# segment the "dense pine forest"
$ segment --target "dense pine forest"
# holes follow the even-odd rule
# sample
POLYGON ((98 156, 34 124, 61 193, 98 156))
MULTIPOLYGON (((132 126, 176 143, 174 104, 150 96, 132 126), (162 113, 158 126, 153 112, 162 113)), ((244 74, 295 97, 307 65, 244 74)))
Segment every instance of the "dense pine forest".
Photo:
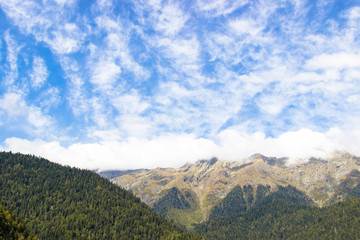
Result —
POLYGON ((16 218, 12 212, 8 211, 5 207, 0 204, 0 239, 13 240, 17 239, 30 240, 37 240, 38 238, 31 233, 25 226, 25 225, 20 219, 16 218))
POLYGON ((0 152, 0 203, 14 213, 16 217, 23 219, 26 228, 32 232, 40 239, 196 239, 153 211, 130 193, 113 184, 106 179, 93 172, 59 165, 42 158, 28 155, 0 152))
MULTIPOLYGON (((360 239, 360 198, 350 198, 342 202, 323 208, 315 207, 307 197, 295 189, 291 187, 284 188, 280 186, 279 191, 270 194, 263 198, 261 196, 252 207, 246 206, 246 202, 242 196, 243 190, 238 186, 234 191, 242 193, 237 195, 233 193, 229 194, 218 206, 214 208, 211 218, 208 222, 196 226, 196 232, 208 239, 289 239, 360 239), (240 206, 242 207, 235 208, 235 211, 231 213, 232 206, 240 206)), ((261 187, 262 191, 267 188, 261 187)))

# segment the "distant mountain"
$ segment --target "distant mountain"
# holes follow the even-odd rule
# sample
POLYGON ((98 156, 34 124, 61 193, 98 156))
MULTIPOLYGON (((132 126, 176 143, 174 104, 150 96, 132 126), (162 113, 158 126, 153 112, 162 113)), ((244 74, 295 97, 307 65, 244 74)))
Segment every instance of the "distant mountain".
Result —
POLYGON ((196 239, 183 231, 178 227, 156 213, 130 193, 117 186, 93 172, 69 167, 65 167, 34 156, 1 152, 0 157, 0 204, 4 205, 18 217, 24 220, 26 227, 41 239, 196 239))
POLYGON ((318 206, 325 206, 345 199, 352 196, 360 196, 360 190, 356 189, 360 181, 360 158, 351 155, 343 152, 336 152, 331 159, 320 159, 312 158, 306 162, 289 165, 286 158, 270 158, 256 153, 244 163, 221 161, 215 158, 208 160, 203 160, 193 163, 189 163, 178 169, 170 168, 160 168, 149 170, 141 170, 132 172, 113 179, 111 181, 132 192, 144 202, 165 216, 188 229, 192 230, 194 225, 207 220, 216 214, 217 209, 221 212, 232 211, 238 212, 249 210, 258 200, 284 187, 290 186, 297 191, 307 197, 308 204, 318 206), (239 204, 235 208, 219 210, 221 202, 231 193, 237 198, 239 204))
POLYGON ((107 179, 111 179, 127 174, 131 173, 135 171, 140 171, 138 170, 109 170, 105 171, 94 171, 96 172, 101 176, 107 178, 107 179))

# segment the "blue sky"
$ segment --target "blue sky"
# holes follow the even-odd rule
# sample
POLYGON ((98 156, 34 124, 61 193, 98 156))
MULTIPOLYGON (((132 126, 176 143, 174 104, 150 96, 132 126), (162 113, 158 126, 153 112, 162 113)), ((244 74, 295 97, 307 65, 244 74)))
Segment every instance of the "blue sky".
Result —
POLYGON ((0 0, 0 149, 40 155, 62 164, 92 169, 117 169, 180 166, 186 162, 216 156, 223 160, 240 161, 257 152, 272 156, 287 156, 294 160, 311 156, 326 157, 337 149, 360 155, 360 0, 341 1, 334 0, 314 1, 297 0, 177 1, 46 0, 42 1, 0 0))

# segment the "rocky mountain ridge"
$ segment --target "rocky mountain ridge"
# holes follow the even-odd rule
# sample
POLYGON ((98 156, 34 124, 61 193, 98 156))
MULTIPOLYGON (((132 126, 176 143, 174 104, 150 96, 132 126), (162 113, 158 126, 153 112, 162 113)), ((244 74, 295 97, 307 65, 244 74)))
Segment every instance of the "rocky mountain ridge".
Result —
POLYGON ((252 186, 255 190, 258 185, 269 186, 272 191, 276 191, 279 186, 291 186, 305 193, 313 202, 319 206, 324 206, 330 202, 342 200, 344 194, 340 191, 345 183, 347 188, 355 187, 360 181, 360 158, 344 152, 335 152, 330 159, 320 159, 312 158, 306 162, 288 165, 286 158, 280 158, 266 157, 260 154, 256 154, 251 157, 245 162, 234 162, 222 161, 215 158, 208 160, 201 160, 194 163, 188 163, 178 169, 170 168, 158 168, 150 170, 141 170, 132 172, 112 179, 113 182, 132 192, 148 205, 153 206, 168 193, 171 189, 176 188, 181 192, 190 195, 193 201, 191 210, 179 210, 182 216, 187 216, 184 221, 200 222, 207 219, 212 208, 218 203, 236 186, 252 186))

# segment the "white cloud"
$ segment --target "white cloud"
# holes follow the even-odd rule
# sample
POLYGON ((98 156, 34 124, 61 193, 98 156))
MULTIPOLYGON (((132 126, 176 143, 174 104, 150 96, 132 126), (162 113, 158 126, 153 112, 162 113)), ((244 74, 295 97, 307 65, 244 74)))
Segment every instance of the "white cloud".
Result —
POLYGON ((28 30, 28 31, 38 23, 42 23, 42 24, 46 25, 50 24, 50 21, 43 21, 46 19, 41 19, 38 17, 41 7, 39 4, 34 1, 20 1, 22 0, 7 1, 1 0, 0 3, 3 9, 7 14, 10 18, 11 18, 23 29, 28 30))
POLYGON ((127 85, 127 79, 122 78, 122 74, 129 72, 133 74, 136 80, 140 82, 148 79, 150 75, 149 71, 137 62, 135 60, 130 51, 131 50, 129 46, 130 42, 130 33, 133 27, 130 22, 127 24, 119 20, 120 19, 115 20, 105 15, 101 15, 95 19, 98 27, 96 31, 102 34, 105 33, 103 41, 95 44, 93 43, 89 44, 88 49, 91 53, 87 58, 87 68, 90 72, 90 81, 105 95, 113 94, 115 92, 109 90, 114 87, 114 84, 123 86, 127 85))
POLYGON ((290 163, 298 161, 305 161, 312 157, 328 158, 335 150, 346 150, 353 154, 360 154, 358 146, 360 142, 360 130, 354 130, 350 132, 334 128, 324 133, 316 132, 306 129, 301 129, 297 131, 284 133, 276 138, 268 138, 262 133, 247 134, 234 129, 229 129, 219 133, 217 142, 202 138, 198 138, 191 134, 161 136, 146 140, 142 139, 131 138, 125 141, 107 141, 89 144, 79 143, 64 147, 58 142, 47 142, 40 140, 31 141, 17 138, 7 138, 4 146, 0 147, 4 150, 40 155, 52 161, 73 166, 90 169, 126 169, 168 167, 179 167, 189 161, 193 162, 202 159, 208 159, 215 156, 222 160, 237 161, 244 161, 256 152, 267 156, 282 157, 290 157, 290 163))
POLYGON ((100 61, 96 63, 96 66, 93 66, 93 74, 91 78, 91 82, 97 86, 97 87, 106 89, 111 88, 112 84, 114 84, 117 80, 119 77, 120 72, 121 74, 121 68, 111 60, 103 60, 105 61, 100 61))
POLYGON ((32 87, 37 88, 39 88, 43 86, 49 75, 49 73, 43 59, 40 57, 35 57, 33 61, 33 71, 30 75, 31 83, 32 87))
POLYGON ((143 67, 135 61, 130 52, 128 45, 130 41, 128 37, 122 35, 121 31, 119 32, 111 33, 110 31, 107 37, 107 45, 106 54, 115 61, 120 60, 120 65, 128 71, 134 74, 138 80, 146 80, 149 76, 149 72, 143 67))
POLYGON ((287 100, 281 95, 270 95, 265 96, 262 96, 257 102, 258 105, 260 109, 264 112, 268 114, 275 115, 279 114, 287 104, 287 100))
POLYGON ((156 30, 156 34, 161 35, 165 37, 174 37, 186 26, 185 24, 189 18, 189 14, 185 13, 178 3, 173 1, 165 2, 156 0, 152 1, 139 1, 135 2, 134 11, 136 11, 142 24, 147 25, 156 30))
POLYGON ((169 129, 177 131, 186 128, 197 134, 197 133, 201 134, 206 129, 210 129, 208 133, 212 135, 213 132, 217 132, 220 127, 239 110, 242 104, 243 95, 230 86, 222 91, 222 89, 208 89, 200 87, 188 88, 179 83, 171 82, 163 83, 159 86, 159 92, 156 94, 155 101, 156 116, 152 116, 153 122, 159 126, 165 126, 169 129))
POLYGON ((40 42, 45 42, 58 54, 67 54, 79 50, 80 46, 84 37, 84 33, 73 23, 68 22, 68 13, 73 10, 74 1, 57 0, 56 2, 48 1, 44 3, 35 1, 21 1, 16 0, 12 1, 0 1, 3 10, 5 11, 9 18, 13 20, 17 26, 19 26, 20 30, 27 34, 31 34, 40 42))
POLYGON ((25 112, 23 111, 26 107, 26 106, 25 102, 21 99, 21 95, 19 94, 13 93, 9 93, 4 95, 3 95, 1 99, 0 100, 0 105, 1 109, 5 110, 9 115, 9 116, 13 116, 15 117, 23 114, 25 112))
POLYGON ((106 142, 110 142, 119 141, 122 137, 122 135, 119 129, 110 129, 108 130, 95 130, 91 132, 90 132, 88 136, 92 138, 96 137, 100 139, 101 141, 106 142))
POLYGON ((111 17, 105 15, 101 15, 96 18, 95 21, 97 23, 99 30, 105 30, 110 33, 119 32, 124 32, 125 30, 122 25, 121 22, 116 21, 116 20, 111 18, 111 17))
POLYGON ((74 144, 66 148, 62 146, 57 142, 45 142, 41 140, 36 140, 32 141, 15 138, 10 138, 6 140, 3 149, 22 152, 23 153, 31 153, 45 157, 52 161, 73 166, 90 169, 121 169, 144 168, 153 168, 158 166, 169 167, 179 167, 187 161, 194 161, 206 155, 207 158, 211 157, 211 149, 214 145, 209 140, 201 139, 195 139, 193 135, 170 135, 152 139, 152 140, 131 139, 123 142, 106 142, 91 144, 74 144))
POLYGON ((174 59, 175 61, 174 67, 177 67, 179 71, 181 67, 186 66, 186 63, 192 64, 197 62, 196 61, 198 60, 199 50, 199 43, 196 38, 186 39, 177 39, 161 38, 159 39, 158 39, 157 43, 159 47, 166 47, 166 57, 169 57, 170 59, 174 59), (178 68, 177 65, 181 65, 178 68))
POLYGON ((358 94, 354 94, 356 95, 352 95, 348 97, 347 97, 346 101, 351 104, 358 104, 360 101, 360 95, 358 94))
POLYGON ((349 22, 350 26, 354 27, 358 27, 358 25, 360 21, 360 7, 356 6, 358 7, 354 7, 349 10, 346 15, 349 20, 349 22))
POLYGON ((52 119, 48 116, 43 114, 40 108, 34 106, 30 106, 26 103, 21 94, 15 93, 5 93, 0 100, 0 110, 3 110, 8 117, 8 121, 14 123, 12 124, 20 123, 25 126, 27 125, 21 122, 25 121, 30 124, 31 128, 26 130, 30 133, 42 133, 47 132, 52 125, 52 119))
POLYGON ((220 25, 216 31, 208 31, 206 39, 206 49, 211 56, 211 60, 222 60, 227 68, 232 65, 242 64, 245 69, 252 70, 259 69, 266 63, 271 62, 263 60, 275 57, 275 53, 279 45, 279 41, 277 41, 276 37, 262 31, 267 27, 268 19, 275 9, 273 7, 262 6, 263 2, 259 5, 251 8, 245 13, 236 18, 229 18, 225 24, 220 25), (267 12, 262 12, 264 8, 267 12))
POLYGON ((133 114, 123 114, 121 115, 120 115, 115 119, 120 129, 122 129, 122 132, 125 137, 136 137, 141 138, 145 136, 150 136, 151 134, 155 129, 155 127, 145 118, 141 116, 133 114))
POLYGON ((259 26, 256 21, 255 21, 252 19, 237 19, 229 22, 229 26, 234 33, 238 35, 245 34, 249 34, 253 36, 257 35, 262 29, 262 26, 259 26))
POLYGON ((142 100, 138 93, 134 90, 133 92, 116 97, 115 96, 112 100, 112 105, 120 112, 126 114, 139 114, 141 113, 149 107, 150 107, 150 104, 142 100))
POLYGON ((72 0, 55 0, 57 4, 62 6, 65 5, 71 5, 76 1, 72 0))
POLYGON ((96 1, 96 5, 99 9, 101 11, 106 11, 111 9, 113 1, 111 0, 98 0, 100 1, 96 1))
POLYGON ((335 69, 356 68, 360 68, 360 55, 341 52, 337 53, 331 54, 322 54, 318 56, 316 56, 309 60, 306 64, 306 68, 311 69, 330 69, 328 68, 335 69))
POLYGON ((73 114, 77 117, 82 116, 90 111, 90 103, 88 100, 89 96, 89 92, 85 86, 86 80, 85 74, 81 73, 80 68, 80 64, 74 59, 66 56, 62 56, 59 61, 61 66, 65 73, 65 77, 69 93, 66 97, 66 99, 69 103, 69 105, 72 110, 73 114))
POLYGON ((219 134, 222 149, 219 155, 220 158, 236 161, 243 159, 255 153, 260 153, 267 156, 284 157, 289 157, 291 162, 295 162, 299 160, 306 160, 311 157, 318 157, 325 158, 329 156, 336 150, 346 150, 353 154, 359 154, 360 152, 356 147, 360 139, 359 130, 352 133, 335 128, 334 128, 324 133, 312 131, 308 129, 301 129, 297 131, 283 133, 278 138, 265 137, 265 134, 259 132, 251 134, 242 133, 232 129, 226 130, 219 134))
POLYGON ((42 91, 38 99, 39 104, 43 112, 49 112, 50 109, 54 107, 58 106, 61 101, 61 98, 59 90, 55 87, 51 87, 46 90, 42 91))
POLYGON ((93 97, 90 99, 88 99, 91 109, 92 110, 91 113, 90 117, 97 126, 99 129, 108 128, 111 123, 109 120, 107 112, 107 109, 103 103, 103 101, 101 98, 97 97, 93 97))
POLYGON ((194 87, 199 86, 203 83, 201 75, 199 72, 201 70, 202 64, 199 59, 200 51, 200 45, 198 40, 195 36, 187 39, 179 38, 166 38, 156 37, 158 38, 152 39, 150 44, 154 45, 163 55, 162 57, 168 61, 170 65, 164 66, 158 65, 158 70, 166 79, 166 81, 177 81, 182 78, 184 84, 185 83, 194 87))
POLYGON ((22 48, 24 46, 19 45, 13 38, 13 36, 8 32, 10 31, 6 31, 4 35, 4 39, 6 44, 7 50, 7 60, 9 64, 9 68, 8 69, 4 71, 5 76, 5 80, 4 82, 7 86, 11 88, 15 81, 18 76, 18 68, 17 61, 19 52, 22 48))
POLYGON ((54 50, 56 53, 61 54, 68 54, 74 52, 75 52, 79 49, 80 45, 80 44, 77 40, 70 37, 68 37, 63 34, 59 32, 55 32, 54 34, 54 38, 48 41, 50 45, 54 50))
POLYGON ((227 15, 231 13, 238 8, 242 7, 243 6, 249 2, 248 0, 235 1, 221 0, 214 0, 210 1, 206 0, 198 0, 197 3, 198 9, 203 12, 208 13, 206 14, 210 17, 215 17, 221 15, 227 15))
POLYGON ((163 33, 164 35, 168 35, 172 36, 178 33, 182 28, 188 19, 188 17, 181 11, 177 5, 174 5, 168 4, 163 7, 162 6, 161 12, 162 13, 157 16, 156 15, 157 21, 155 21, 155 28, 159 31, 163 33))
POLYGON ((350 69, 346 71, 345 71, 343 80, 348 82, 357 81, 358 81, 359 78, 360 80, 360 70, 350 69))
POLYGON ((141 27, 152 29, 154 30, 154 34, 149 34, 142 29, 138 29, 138 30, 147 46, 159 55, 159 62, 167 62, 170 64, 160 64, 157 69, 168 81, 172 81, 181 78, 184 74, 191 78, 198 75, 202 65, 199 61, 200 44, 194 31, 190 13, 185 11, 181 5, 173 2, 162 3, 157 1, 150 2, 146 1, 135 4, 137 13, 143 16, 142 21, 143 26, 141 27), (144 15, 150 15, 145 18, 144 15))

